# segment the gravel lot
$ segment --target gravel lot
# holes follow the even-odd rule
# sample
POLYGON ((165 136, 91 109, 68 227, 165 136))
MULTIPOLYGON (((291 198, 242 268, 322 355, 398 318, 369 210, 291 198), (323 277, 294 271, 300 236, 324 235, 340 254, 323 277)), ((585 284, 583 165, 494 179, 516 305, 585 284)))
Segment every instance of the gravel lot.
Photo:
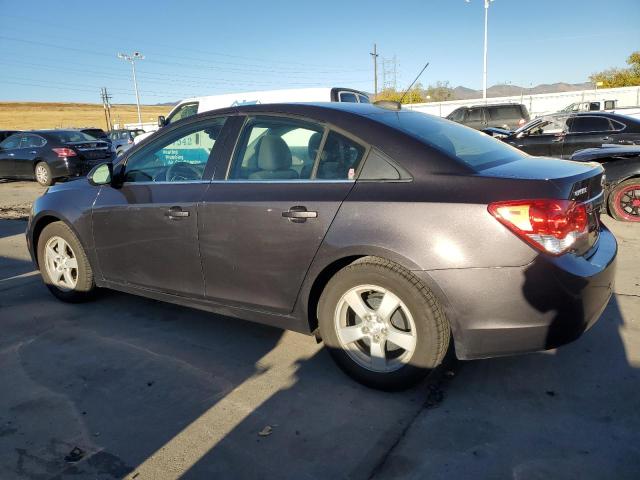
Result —
POLYGON ((42 284, 29 259, 23 234, 26 223, 15 219, 43 189, 30 182, 0 183, 0 376, 0 478, 72 479, 273 478, 309 479, 324 478, 391 478, 640 479, 640 226, 606 220, 620 242, 616 293, 600 321, 579 340, 558 350, 529 355, 470 362, 451 362, 418 388, 399 394, 386 394, 361 387, 344 376, 311 337, 108 291, 92 304, 70 305, 56 301, 42 284))

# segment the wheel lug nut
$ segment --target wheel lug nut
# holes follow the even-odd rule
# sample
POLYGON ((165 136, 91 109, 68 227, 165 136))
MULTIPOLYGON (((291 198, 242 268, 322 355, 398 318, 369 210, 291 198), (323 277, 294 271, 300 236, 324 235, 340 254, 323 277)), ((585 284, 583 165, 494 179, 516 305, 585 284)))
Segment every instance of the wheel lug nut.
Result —
POLYGON ((362 328, 362 333, 364 334, 368 334, 369 332, 369 328, 365 326, 365 327, 362 328))

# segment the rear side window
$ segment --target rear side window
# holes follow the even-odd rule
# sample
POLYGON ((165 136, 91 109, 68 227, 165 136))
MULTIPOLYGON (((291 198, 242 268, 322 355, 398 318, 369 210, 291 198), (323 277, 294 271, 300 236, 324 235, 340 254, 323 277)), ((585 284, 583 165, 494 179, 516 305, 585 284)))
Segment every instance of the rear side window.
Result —
POLYGON ((495 120, 519 119, 524 117, 519 106, 513 105, 507 105, 503 106, 499 106, 487 107, 488 114, 490 119, 495 120))
POLYGON ((23 139, 21 144, 21 148, 38 148, 43 146, 46 144, 46 140, 38 135, 30 134, 24 134, 23 139))
POLYGON ((568 119, 567 122, 570 133, 578 133, 597 132, 614 130, 608 118, 604 117, 586 116, 581 116, 568 119))
POLYGON ((377 115, 376 120, 412 136, 427 145, 466 165, 475 170, 480 170, 527 157, 527 154, 503 142, 483 133, 440 118, 416 112, 405 111, 403 112, 390 112, 377 115))
POLYGON ((357 143, 335 132, 331 131, 328 135, 322 150, 318 164, 316 176, 315 178, 323 180, 351 180, 355 179, 356 171, 364 155, 365 148, 357 143))
POLYGON ((285 180, 310 179, 324 132, 323 126, 291 119, 277 117, 256 117, 248 120, 240 136, 234 157, 234 161, 228 176, 230 180, 285 180))
POLYGON ((370 103, 370 99, 367 96, 363 95, 358 95, 358 98, 360 103, 364 103, 368 104, 370 103))
POLYGON ((462 122, 464 118, 464 116, 466 109, 457 109, 448 116, 447 118, 453 121, 458 122, 462 122))

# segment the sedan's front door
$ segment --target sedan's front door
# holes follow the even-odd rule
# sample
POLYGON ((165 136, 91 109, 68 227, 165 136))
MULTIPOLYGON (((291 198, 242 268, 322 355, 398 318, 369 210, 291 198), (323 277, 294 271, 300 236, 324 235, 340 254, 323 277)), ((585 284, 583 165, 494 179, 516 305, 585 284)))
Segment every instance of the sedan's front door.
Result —
POLYGON ((35 161, 39 153, 39 149, 46 144, 46 140, 38 135, 26 133, 23 136, 19 149, 14 157, 15 167, 15 176, 19 178, 34 178, 34 173, 35 161))
POLYGON ((342 202, 352 188, 356 170, 365 150, 359 143, 317 125, 285 118, 259 117, 248 120, 239 138, 234 160, 227 176, 215 181, 207 192, 199 210, 200 228, 200 246, 206 283, 206 294, 209 299, 223 304, 279 313, 290 313, 307 271, 342 202))
POLYGON ((529 127, 514 135, 507 140, 508 143, 534 156, 543 156, 560 157, 562 154, 562 149, 566 134, 566 117, 552 117, 544 118, 534 123, 529 127))
POLYGON ((134 152, 124 160, 122 175, 123 183, 118 188, 103 186, 92 209, 94 241, 101 272, 105 280, 121 285, 126 285, 186 296, 202 297, 205 292, 198 245, 198 204, 209 185, 216 148, 216 140, 223 128, 225 118, 220 117, 164 130, 154 142, 134 152))
POLYGON ((15 158, 17 153, 19 153, 19 148, 23 134, 14 134, 3 141, 0 145, 0 178, 14 178, 16 174, 16 165, 15 158))

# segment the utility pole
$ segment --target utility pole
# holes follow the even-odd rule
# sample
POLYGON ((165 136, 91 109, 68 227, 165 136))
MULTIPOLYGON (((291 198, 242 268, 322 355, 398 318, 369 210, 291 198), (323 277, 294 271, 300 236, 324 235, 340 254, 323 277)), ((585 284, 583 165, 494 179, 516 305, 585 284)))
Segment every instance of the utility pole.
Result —
POLYGON ((374 97, 377 96, 378 90, 378 85, 377 62, 377 58, 379 55, 377 52, 377 46, 374 42, 373 51, 374 52, 369 52, 373 59, 374 69, 374 97))
POLYGON ((145 57, 141 53, 136 51, 131 55, 120 53, 117 54, 118 58, 122 59, 131 63, 132 67, 133 79, 135 93, 139 126, 139 128, 142 128, 142 121, 141 116, 139 94, 137 84, 135 66, 135 60, 143 60, 145 57))
POLYGON ((107 130, 110 131, 112 128, 110 111, 111 107, 110 102, 111 97, 108 93, 106 87, 101 87, 101 99, 102 99, 105 116, 105 121, 107 126, 107 130))

